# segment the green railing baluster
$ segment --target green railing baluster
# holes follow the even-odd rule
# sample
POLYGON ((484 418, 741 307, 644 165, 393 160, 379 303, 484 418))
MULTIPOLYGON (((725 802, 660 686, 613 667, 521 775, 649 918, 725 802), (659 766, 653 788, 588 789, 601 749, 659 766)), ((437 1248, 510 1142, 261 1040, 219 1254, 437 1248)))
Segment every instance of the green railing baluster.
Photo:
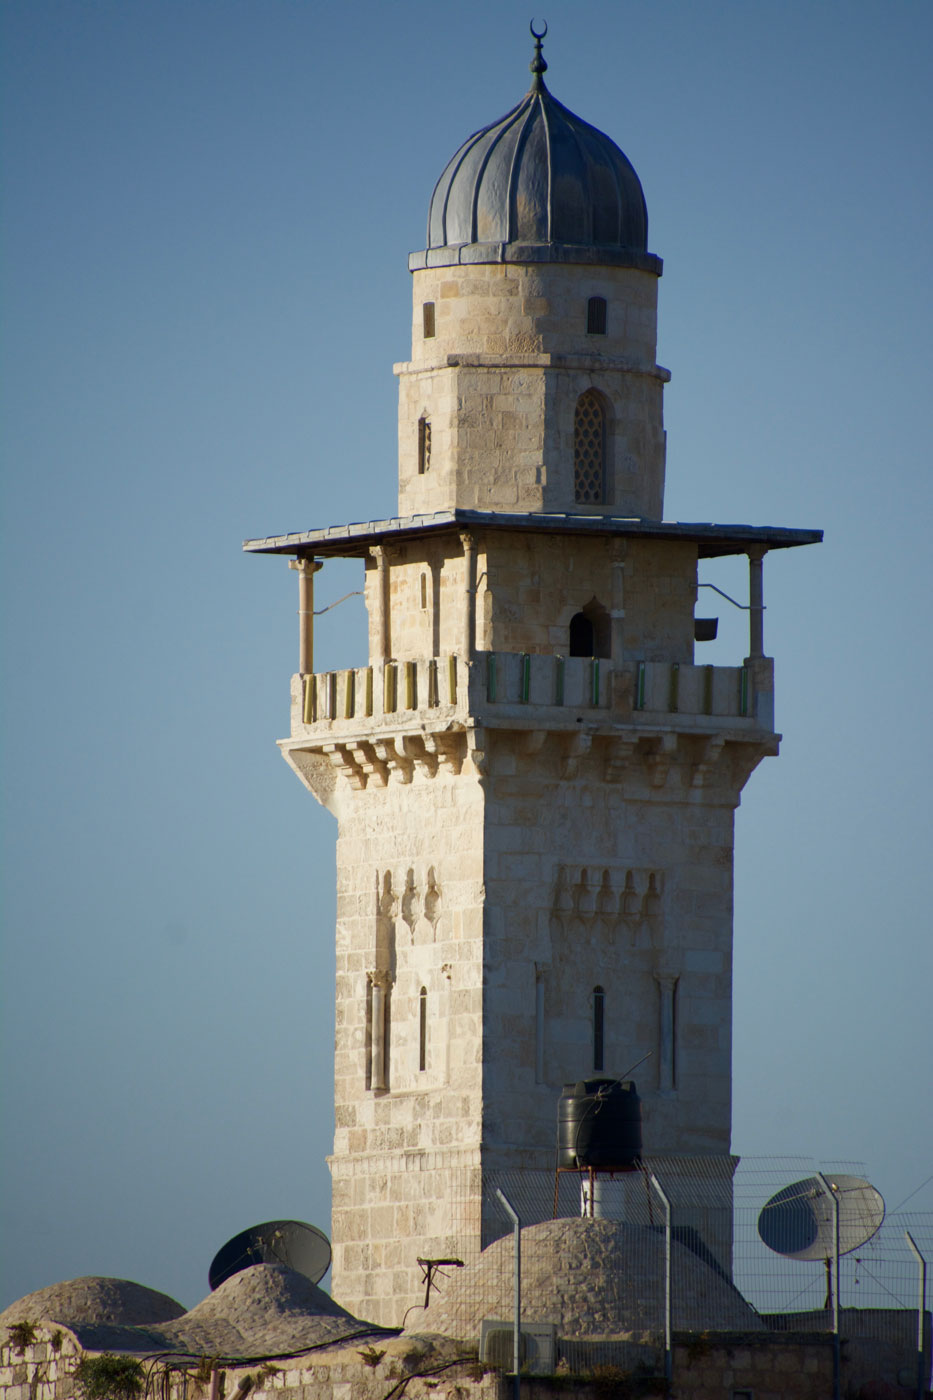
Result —
POLYGON ((741 716, 747 716, 748 712, 749 690, 749 675, 748 668, 744 666, 740 669, 739 682, 739 712, 741 716))
POLYGON ((565 669, 565 658, 559 655, 555 657, 556 664, 555 683, 555 704, 561 707, 564 703, 565 669))
POLYGON ((674 713, 678 712, 679 698, 679 663, 672 663, 670 670, 669 683, 668 708, 669 712, 674 713))
POLYGON ((452 655, 448 657, 448 688, 449 704, 454 705, 457 701, 457 657, 452 655))
POLYGON ((520 701, 523 703, 528 703, 530 690, 530 671, 531 659, 529 654, 522 654, 521 661, 520 684, 520 701))
POLYGON ((497 673, 496 660, 496 654, 492 652, 487 653, 487 700, 490 702, 496 702, 497 673))
POLYGON ((704 686, 703 699, 704 713, 711 716, 713 712, 713 696, 714 668, 711 664, 704 667, 704 686))
POLYGON ((598 708, 599 702, 600 678, 599 659, 594 657, 591 661, 590 686, 591 696, 591 705, 598 708))
POLYGON ((637 663, 636 682, 635 710, 643 710, 645 707, 646 689, 646 664, 643 660, 637 663))
POLYGON ((368 717, 373 715, 373 701, 374 695, 373 672, 372 666, 368 666, 365 671, 365 713, 368 717))

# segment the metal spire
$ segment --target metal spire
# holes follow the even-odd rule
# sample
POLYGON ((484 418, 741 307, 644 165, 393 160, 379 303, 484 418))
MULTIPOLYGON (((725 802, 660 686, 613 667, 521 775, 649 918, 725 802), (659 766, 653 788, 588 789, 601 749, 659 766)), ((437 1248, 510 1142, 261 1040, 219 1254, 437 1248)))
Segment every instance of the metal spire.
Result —
POLYGON ((532 88, 538 88, 543 86, 543 74, 547 71, 548 65, 542 54, 542 42, 548 31, 546 20, 543 28, 539 33, 534 26, 533 18, 529 27, 531 33, 535 40, 535 53, 530 65, 530 70, 533 75, 532 88))

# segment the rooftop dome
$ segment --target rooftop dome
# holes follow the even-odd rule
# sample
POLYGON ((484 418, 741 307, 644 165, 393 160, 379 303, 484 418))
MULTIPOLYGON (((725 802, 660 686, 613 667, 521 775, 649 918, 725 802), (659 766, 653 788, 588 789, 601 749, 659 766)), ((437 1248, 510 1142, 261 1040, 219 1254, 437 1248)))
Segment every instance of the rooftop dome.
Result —
POLYGON ((427 252, 416 265, 440 265, 454 261, 580 261, 645 266, 660 271, 659 261, 647 254, 647 210, 640 182, 632 164, 610 138, 575 115, 553 97, 542 79, 547 65, 541 53, 541 37, 532 30, 536 40, 531 87, 520 103, 500 119, 470 136, 448 163, 435 188, 429 210, 427 252), (460 249, 470 250, 467 256, 455 256, 460 249))

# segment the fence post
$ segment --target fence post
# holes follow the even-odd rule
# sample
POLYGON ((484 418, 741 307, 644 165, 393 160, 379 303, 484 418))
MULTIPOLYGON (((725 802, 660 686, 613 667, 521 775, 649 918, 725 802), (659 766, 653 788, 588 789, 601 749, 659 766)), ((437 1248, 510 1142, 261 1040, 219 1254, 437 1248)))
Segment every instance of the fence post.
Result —
POLYGON ((909 1246, 917 1260, 919 1275, 918 1300, 917 1367, 916 1395, 918 1400, 922 1400, 925 1392, 924 1341, 924 1326, 926 1307, 926 1292, 927 1264, 909 1231, 905 1230, 905 1236, 909 1246))
POLYGON ((823 1173, 818 1171, 817 1175, 832 1205, 833 1212, 834 1244, 832 1295, 833 1309, 833 1400, 840 1400, 840 1344, 839 1321, 839 1269, 840 1247, 839 1218, 839 1198, 831 1184, 823 1173))
POLYGON ((513 1268, 514 1290, 513 1323, 513 1354, 514 1392, 515 1400, 520 1400, 520 1334, 521 1292, 521 1223, 518 1215, 500 1188, 496 1187, 496 1195, 513 1223, 514 1239, 514 1263, 513 1268))
POLYGON ((665 1228, 665 1294, 664 1299, 665 1321, 665 1375, 666 1389, 669 1394, 672 1383, 672 1313, 671 1244, 671 1205, 655 1174, 651 1171, 650 1180, 664 1207, 666 1215, 665 1228))

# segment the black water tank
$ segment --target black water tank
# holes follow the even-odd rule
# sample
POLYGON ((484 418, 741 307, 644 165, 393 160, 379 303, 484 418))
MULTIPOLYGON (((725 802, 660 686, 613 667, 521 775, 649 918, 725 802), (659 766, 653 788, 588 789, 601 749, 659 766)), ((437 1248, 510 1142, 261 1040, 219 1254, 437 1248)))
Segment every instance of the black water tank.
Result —
POLYGON ((602 1078, 593 1078, 565 1086, 559 1102, 558 1127, 558 1167, 591 1167, 603 1171, 632 1170, 640 1156, 642 1147, 641 1106, 634 1082, 602 1078))

